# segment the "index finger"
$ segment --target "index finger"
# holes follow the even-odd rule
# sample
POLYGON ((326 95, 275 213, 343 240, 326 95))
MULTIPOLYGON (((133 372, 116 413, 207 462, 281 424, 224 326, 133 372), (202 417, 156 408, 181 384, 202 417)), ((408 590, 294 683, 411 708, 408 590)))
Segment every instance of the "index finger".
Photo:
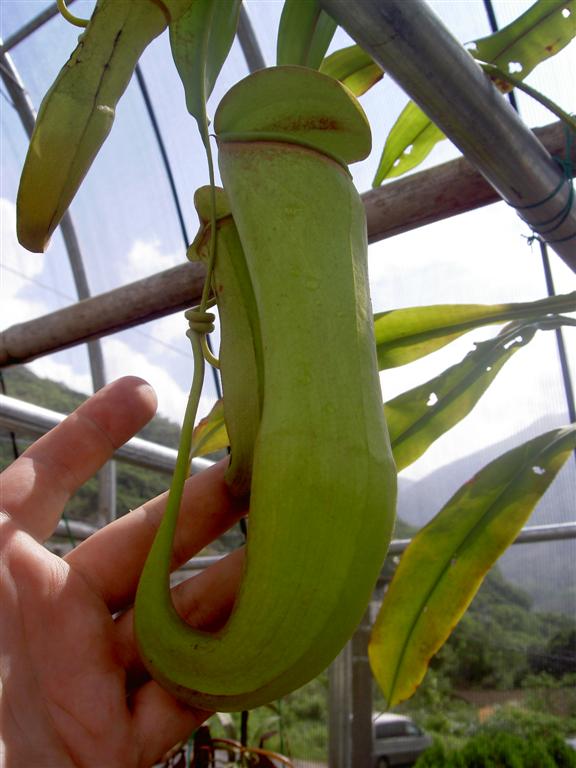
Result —
POLYGON ((62 513, 64 505, 78 488, 95 474, 117 449, 149 421, 156 409, 156 396, 148 383, 138 377, 124 377, 104 387, 86 401, 60 424, 30 446, 2 475, 2 500, 5 510, 17 526, 42 541, 51 535, 62 513))
MULTIPOLYGON (((140 574, 162 518, 166 504, 167 494, 162 494, 104 527, 84 541, 64 558, 85 580, 107 605, 112 612, 119 610, 133 601, 140 574)), ((236 523, 247 511, 248 499, 233 496, 224 480, 228 462, 227 457, 209 468, 188 478, 185 484, 173 551, 172 570, 201 550, 236 523)))

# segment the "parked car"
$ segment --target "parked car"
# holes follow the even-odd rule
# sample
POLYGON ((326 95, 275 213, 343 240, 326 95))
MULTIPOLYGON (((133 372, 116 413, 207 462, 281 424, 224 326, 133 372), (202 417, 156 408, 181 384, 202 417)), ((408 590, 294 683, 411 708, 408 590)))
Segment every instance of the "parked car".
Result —
POLYGON ((411 718, 402 715, 386 713, 379 716, 374 720, 374 744, 373 751, 375 768, 390 768, 397 766, 406 766, 413 765, 421 754, 432 745, 432 738, 421 729, 411 718))

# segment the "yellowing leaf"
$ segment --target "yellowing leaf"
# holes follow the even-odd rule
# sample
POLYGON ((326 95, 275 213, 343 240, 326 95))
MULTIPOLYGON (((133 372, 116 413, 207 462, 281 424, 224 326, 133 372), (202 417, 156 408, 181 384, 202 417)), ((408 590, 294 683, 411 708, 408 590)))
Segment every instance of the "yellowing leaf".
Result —
POLYGON ((416 535, 404 554, 385 597, 374 627, 369 647, 369 656, 372 670, 390 707, 411 696, 424 677, 430 659, 444 643, 472 600, 489 568, 513 541, 566 459, 576 447, 576 426, 546 433, 506 453, 488 465, 458 491, 436 517, 416 535))
POLYGON ((209 414, 198 423, 193 432, 191 452, 194 457, 202 456, 216 452, 225 449, 229 446, 229 440, 224 419, 224 413, 223 400, 219 399, 215 404, 209 414))
POLYGON ((539 0, 523 14, 511 23, 494 34, 470 43, 467 47, 477 60, 493 64, 506 73, 512 74, 517 80, 522 80, 541 62, 554 55, 568 44, 576 34, 576 0, 539 0))
POLYGON ((338 80, 349 88, 355 96, 359 97, 369 90, 375 83, 382 79, 384 72, 380 66, 374 62, 370 56, 356 44, 338 51, 325 58, 320 67, 321 72, 338 80))

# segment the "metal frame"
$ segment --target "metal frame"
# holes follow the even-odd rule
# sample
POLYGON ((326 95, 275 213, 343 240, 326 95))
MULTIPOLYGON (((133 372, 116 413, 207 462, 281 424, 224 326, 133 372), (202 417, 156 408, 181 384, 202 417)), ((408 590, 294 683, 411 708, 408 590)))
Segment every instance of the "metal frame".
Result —
MULTIPOLYGON (((576 271, 576 209, 569 205, 569 183, 562 184, 559 169, 549 155, 559 151, 549 146, 549 153, 524 125, 460 45, 421 0, 320 0, 325 10, 345 25, 350 32, 422 107, 462 151, 466 158, 401 180, 364 195, 371 242, 502 198, 507 201, 532 228, 544 230, 543 222, 552 221, 552 230, 541 235, 570 267, 576 271), (443 173, 452 174, 450 182, 443 181, 444 188, 464 181, 468 199, 459 210, 453 200, 430 210, 414 194, 424 180, 443 173), (470 167, 468 160, 480 170, 488 185, 470 167)), ((91 367, 104 377, 104 368, 95 338, 188 307, 200 297, 204 274, 201 265, 185 265, 98 297, 90 298, 80 259, 70 259, 81 300, 77 305, 39 319, 14 326, 0 335, 0 365, 22 362, 55 350, 90 340, 91 367), (145 298, 144 307, 125 301, 126 296, 145 298), (162 297, 162 303, 154 302, 153 295, 162 297)), ((371 703, 365 657, 366 621, 332 667, 330 703, 330 765, 335 768, 369 764, 371 703)), ((24 104, 19 110, 28 133, 33 125, 33 109, 6 53, 58 13, 56 3, 0 44, 3 78, 16 106, 24 104)), ((44 433, 65 416, 0 395, 0 423, 10 429, 36 435, 44 433)), ((172 472, 176 451, 134 438, 118 451, 115 458, 168 473, 172 472)), ((246 10, 241 8, 238 35, 250 72, 265 65, 246 10)), ((553 526, 534 526, 524 529, 514 543, 576 538, 576 522, 553 526)), ((82 522, 71 521, 57 532, 83 539, 95 530, 82 522)), ((80 252, 68 216, 63 223, 63 234, 69 253, 80 252)), ((215 558, 194 558, 185 568, 190 571, 208 566, 215 558)), ((407 547, 409 540, 394 540, 389 554, 397 555, 407 547)), ((169 177, 170 171, 159 128, 154 127, 169 177)), ((147 94, 140 70, 136 73, 146 102, 147 94)), ((202 460, 194 460, 194 471, 210 464, 202 460)), ((176 208, 180 210, 178 194, 171 184, 176 208)), ((181 213, 179 222, 185 239, 186 234, 181 213)), ((150 106, 149 113, 154 126, 154 116, 150 106)))
MULTIPOLYGON (((36 319, 13 325, 0 333, 0 366, 25 363, 37 357, 82 343, 89 339, 108 335, 156 318, 181 311, 199 301, 204 278, 204 267, 200 262, 187 263, 99 295, 36 319)), ((368 237, 370 243, 495 202, 500 199, 497 193, 465 158, 459 158, 427 170, 415 173, 362 195, 367 217, 368 237)), ((560 123, 555 123, 534 132, 552 154, 563 151, 564 133, 560 123)), ((576 171, 576 141, 572 148, 572 166, 576 171)))
MULTIPOLYGON (((0 426, 13 432, 35 438, 43 435, 63 421, 67 415, 0 394, 0 426)), ((116 460, 171 475, 176 463, 177 450, 138 438, 132 438, 117 450, 114 455, 116 460)), ((519 533, 513 544, 532 543, 576 538, 576 520, 573 522, 549 525, 529 526, 519 533)), ((187 570, 201 570, 221 559, 223 556, 197 557, 182 567, 187 570)), ((391 542, 388 552, 389 557, 402 554, 410 543, 411 539, 396 539, 391 542)), ((202 458, 195 458, 192 462, 192 473, 199 472, 213 465, 212 461, 202 458)), ((97 531, 97 527, 81 523, 76 529, 80 540, 97 531)), ((66 527, 60 527, 59 532, 65 531, 66 527)), ((71 520, 68 525, 75 524, 71 520)))
POLYGON ((556 163, 462 46, 423 0, 354 0, 319 0, 321 4, 415 101, 478 169, 520 216, 576 272, 576 206, 570 192, 571 186, 556 163))
MULTIPOLYGON (((36 119, 35 111, 18 73, 8 53, 0 49, 0 75, 12 99, 25 131, 30 139, 36 119)), ((60 228, 68 258, 78 298, 82 300, 90 298, 90 291, 80 246, 71 215, 67 210, 62 218, 60 228)), ((116 515, 116 471, 114 462, 109 460, 98 472, 98 514, 103 523, 113 520, 116 515)), ((95 392, 106 384, 106 379, 104 357, 99 339, 94 339, 86 343, 93 389, 95 392)))

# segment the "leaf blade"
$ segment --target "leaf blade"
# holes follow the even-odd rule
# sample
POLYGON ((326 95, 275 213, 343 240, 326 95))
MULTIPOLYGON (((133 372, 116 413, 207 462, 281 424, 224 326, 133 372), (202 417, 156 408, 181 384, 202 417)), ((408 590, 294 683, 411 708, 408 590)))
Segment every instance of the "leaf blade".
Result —
POLYGON ((201 132, 204 137, 204 122, 206 118, 206 102, 210 95, 233 42, 238 22, 241 0, 234 0, 224 3, 213 0, 193 0, 183 13, 173 19, 169 25, 170 43, 174 61, 184 87, 187 109, 197 121, 201 132))
POLYGON ((221 397, 215 404, 207 416, 200 420, 194 429, 192 436, 191 455, 194 457, 199 457, 225 449, 229 447, 229 441, 224 418, 224 409, 223 400, 221 397))
POLYGON ((431 380, 403 393, 383 405, 397 470, 400 471, 423 455, 430 445, 468 415, 476 405, 502 368, 515 353, 531 341, 537 330, 554 330, 563 325, 576 325, 576 320, 561 315, 532 323, 510 324, 492 339, 476 344, 474 349, 459 363, 450 367, 431 380))
POLYGON ((432 353, 469 331, 483 326, 516 320, 538 320, 552 313, 576 311, 576 292, 531 302, 490 305, 457 304, 453 305, 433 305, 425 307, 414 307, 379 313, 374 316, 374 323, 379 369, 383 370, 406 364, 432 353))
POLYGON ((384 72, 360 46, 353 45, 335 52, 324 59, 320 67, 320 72, 338 80, 351 90, 354 95, 358 97, 364 94, 384 76, 384 72))
POLYGON ((395 177, 407 172, 422 162, 429 154, 437 143, 446 137, 443 133, 414 102, 410 101, 402 111, 392 128, 386 140, 383 152, 373 182, 373 187, 379 186, 385 179, 395 177))
POLYGON ((277 65, 298 65, 316 69, 320 67, 337 27, 336 23, 322 8, 318 0, 285 0, 278 30, 277 47, 277 65))
POLYGON ((488 570, 518 534, 536 504, 576 446, 576 426, 571 426, 546 433, 504 454, 488 465, 458 491, 433 520, 416 535, 403 556, 377 617, 369 647, 369 657, 372 668, 390 707, 411 696, 424 677, 430 659, 437 652, 467 608, 488 570))
POLYGON ((536 326, 529 326, 481 343, 459 363, 445 370, 438 376, 425 383, 405 392, 384 404, 384 409, 397 470, 400 471, 418 459, 436 440, 470 413, 505 364, 517 350, 531 341, 536 331, 536 326))
MULTIPOLYGON (((477 61, 494 65, 503 71, 514 75, 518 80, 522 80, 540 63, 565 48, 576 35, 576 0, 538 0, 527 11, 503 29, 486 37, 470 42, 466 47, 477 61)), ((438 142, 446 137, 414 102, 409 102, 390 131, 383 152, 372 186, 377 187, 386 179, 402 175, 422 162, 438 142)), ((513 86, 501 78, 493 75, 492 80, 501 92, 509 92, 513 86)))
MULTIPOLYGON (((505 72, 513 73, 517 79, 522 80, 540 63, 564 48, 576 35, 576 0, 538 0, 527 11, 505 27, 493 34, 470 43, 468 48, 476 59, 493 64, 505 72)), ((506 91, 511 88, 503 86, 506 91)))

